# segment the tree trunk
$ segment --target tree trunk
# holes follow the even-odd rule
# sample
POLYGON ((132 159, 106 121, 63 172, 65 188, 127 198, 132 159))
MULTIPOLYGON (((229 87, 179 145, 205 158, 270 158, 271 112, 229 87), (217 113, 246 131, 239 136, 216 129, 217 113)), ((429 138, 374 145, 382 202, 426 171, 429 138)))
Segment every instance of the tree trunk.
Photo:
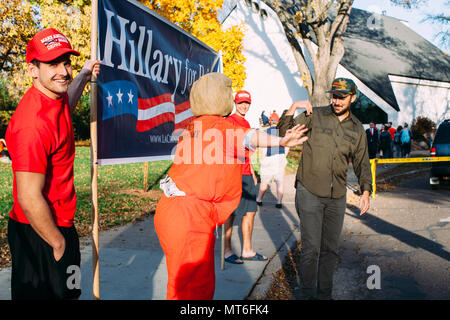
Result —
POLYGON ((288 40, 292 48, 295 60, 310 98, 311 104, 315 106, 324 106, 330 104, 330 94, 326 92, 331 89, 331 84, 335 77, 338 65, 344 54, 344 48, 343 37, 349 21, 349 16, 353 0, 331 0, 307 1, 303 10, 303 21, 296 21, 293 15, 286 14, 286 9, 279 0, 274 0, 269 2, 271 2, 282 24, 288 40), (298 42, 296 36, 292 31, 293 26, 297 26, 297 31, 301 34, 303 42, 313 62, 314 70, 309 70, 305 60, 305 54, 298 42), (331 23, 328 17, 328 10, 335 1, 337 4, 337 14, 335 19, 331 23), (309 32, 314 32, 317 43, 317 48, 316 53, 312 47, 309 32))

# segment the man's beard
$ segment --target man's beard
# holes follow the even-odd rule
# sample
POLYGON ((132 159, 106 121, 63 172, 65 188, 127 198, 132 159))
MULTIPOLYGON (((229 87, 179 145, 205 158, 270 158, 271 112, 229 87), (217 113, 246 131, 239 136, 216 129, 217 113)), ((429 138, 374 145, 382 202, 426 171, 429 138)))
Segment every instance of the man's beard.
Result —
POLYGON ((340 112, 336 112, 336 110, 334 106, 334 104, 332 108, 334 114, 337 116, 340 116, 346 113, 347 111, 348 113, 349 107, 350 106, 348 106, 341 111, 340 112))

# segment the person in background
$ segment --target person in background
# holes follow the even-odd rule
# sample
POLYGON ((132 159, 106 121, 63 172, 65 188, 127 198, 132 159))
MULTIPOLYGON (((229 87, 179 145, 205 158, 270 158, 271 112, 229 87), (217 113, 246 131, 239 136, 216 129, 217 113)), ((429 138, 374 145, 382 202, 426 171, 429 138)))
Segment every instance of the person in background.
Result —
MULTIPOLYGON (((242 195, 239 205, 233 214, 229 218, 225 224, 225 243, 224 256, 226 262, 236 264, 242 264, 244 260, 255 261, 262 261, 267 260, 267 257, 255 252, 252 245, 252 239, 254 220, 257 209, 256 199, 257 195, 257 179, 250 161, 250 151, 246 149, 245 161, 242 165, 242 195), (242 252, 240 257, 233 253, 231 245, 231 240, 234 220, 236 215, 242 216, 241 228, 242 234, 242 252)), ((249 92, 244 90, 239 90, 235 96, 235 104, 236 112, 226 118, 226 120, 238 126, 250 129, 250 125, 245 117, 251 105, 251 96, 249 92)))
POLYGON ((391 146, 390 151, 391 157, 394 157, 394 140, 396 129, 392 127, 392 122, 388 122, 387 125, 389 132, 391 135, 391 146))
POLYGON ((9 153, 7 150, 6 142, 4 139, 0 139, 0 162, 6 162, 11 163, 11 162, 10 158, 9 153))
MULTIPOLYGON (((284 190, 284 175, 287 162, 286 156, 289 151, 289 147, 276 147, 274 148, 261 148, 260 171, 261 181, 258 195, 256 201, 259 206, 262 206, 262 200, 272 179, 275 181, 277 187, 276 192, 276 197, 277 201, 275 207, 280 209, 282 206, 282 201, 284 190)), ((273 119, 271 125, 266 131, 267 134, 278 136, 278 131, 276 128, 277 124, 273 119)))
MULTIPOLYGON (((384 126, 381 131, 380 136, 380 148, 382 152, 383 156, 384 159, 391 158, 392 158, 391 151, 391 145, 392 139, 387 126, 384 126)), ((387 167, 386 163, 382 166, 387 169, 387 167)))
POLYGON ((404 124, 401 137, 402 149, 402 156, 405 157, 409 157, 411 150, 411 132, 408 127, 408 125, 409 124, 405 123, 404 124))
POLYGON ((269 122, 272 123, 272 121, 275 121, 277 124, 279 121, 279 117, 277 113, 276 114, 276 110, 273 110, 273 111, 269 118, 269 122))
POLYGON ((394 139, 394 143, 396 158, 401 158, 402 156, 402 150, 401 137, 403 128, 402 126, 398 126, 395 132, 394 139))
POLYGON ((265 115, 265 111, 262 111, 261 116, 262 125, 265 126, 270 125, 270 123, 269 118, 265 115))
POLYGON ((378 131, 373 122, 372 122, 368 125, 370 126, 366 131, 367 142, 369 155, 369 159, 371 159, 376 158, 377 150, 378 150, 379 136, 378 131))

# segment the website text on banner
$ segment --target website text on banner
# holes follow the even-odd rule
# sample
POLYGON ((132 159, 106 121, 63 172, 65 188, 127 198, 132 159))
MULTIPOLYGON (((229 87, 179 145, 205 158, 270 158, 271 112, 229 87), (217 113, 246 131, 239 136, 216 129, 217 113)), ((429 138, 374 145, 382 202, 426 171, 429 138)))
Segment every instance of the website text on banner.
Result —
POLYGON ((102 62, 98 83, 98 164, 102 165, 170 159, 180 133, 193 117, 189 103, 189 95, 193 82, 205 73, 218 72, 221 64, 219 54, 183 30, 134 0, 121 1, 99 0, 99 32, 98 57, 102 62))
POLYGON ((430 162, 437 162, 450 161, 450 157, 423 157, 421 158, 403 158, 381 159, 371 159, 370 161, 371 165, 372 179, 372 198, 375 198, 376 188, 376 164, 379 163, 407 163, 430 162))

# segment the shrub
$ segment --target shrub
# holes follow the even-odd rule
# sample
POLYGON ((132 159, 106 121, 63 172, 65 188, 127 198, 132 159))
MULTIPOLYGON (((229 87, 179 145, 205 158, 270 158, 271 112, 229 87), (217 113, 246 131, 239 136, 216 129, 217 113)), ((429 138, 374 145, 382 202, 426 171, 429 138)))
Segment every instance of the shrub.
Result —
POLYGON ((8 124, 13 113, 17 105, 17 101, 12 97, 11 98, 10 93, 5 81, 2 79, 0 79, 0 138, 4 138, 8 124))
POLYGON ((414 119, 412 124, 411 129, 416 135, 423 135, 426 133, 434 133, 436 129, 436 125, 433 121, 426 117, 418 116, 420 117, 418 117, 414 119))
POLYGON ((14 111, 13 110, 9 110, 5 111, 4 110, 0 110, 0 138, 4 138, 5 136, 7 127, 10 119, 14 111))
POLYGON ((430 119, 426 117, 419 116, 413 120, 411 128, 412 134, 412 139, 416 140, 418 142, 423 141, 427 143, 428 145, 430 142, 430 136, 429 134, 435 133, 436 129, 436 124, 430 119))
POLYGON ((77 141, 82 140, 86 140, 90 138, 90 98, 89 94, 84 94, 81 98, 72 116, 74 131, 75 140, 77 141))

